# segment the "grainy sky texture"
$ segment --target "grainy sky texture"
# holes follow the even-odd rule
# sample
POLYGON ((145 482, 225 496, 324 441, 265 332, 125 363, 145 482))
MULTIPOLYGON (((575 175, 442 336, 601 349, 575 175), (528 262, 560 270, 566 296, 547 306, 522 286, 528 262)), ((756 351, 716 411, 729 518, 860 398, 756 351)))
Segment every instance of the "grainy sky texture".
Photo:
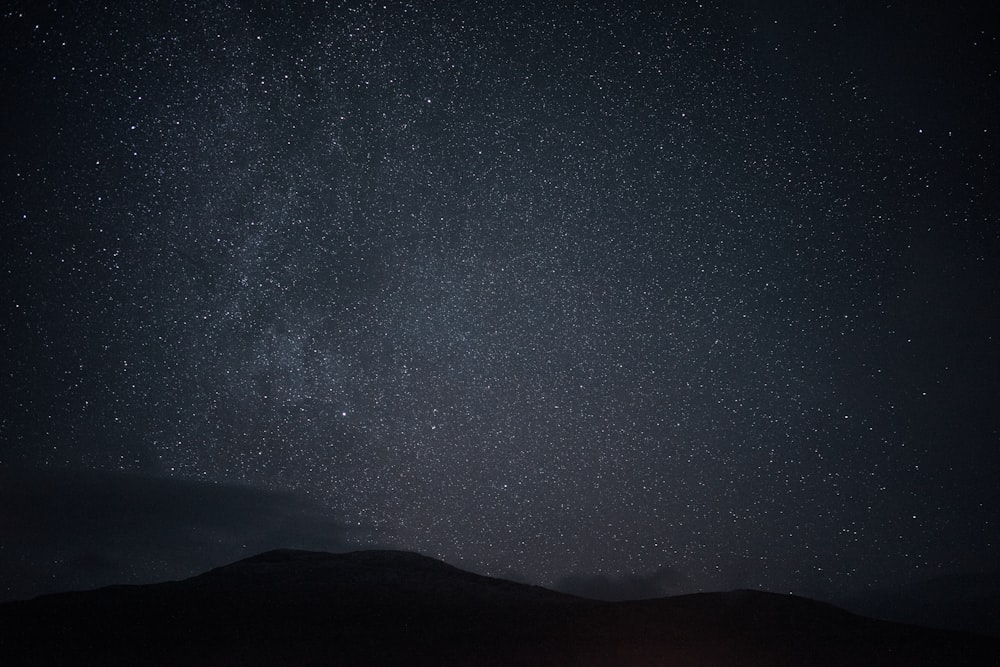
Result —
MULTIPOLYGON (((556 3, 205 3, 18 3, 2 15, 2 337, 4 399, 0 414, 0 462, 8 473, 57 469, 36 495, 60 494, 53 479, 122 479, 123 504, 142 484, 239 485, 248 493, 293 495, 374 542, 415 550, 479 571, 542 583, 599 575, 607 585, 650 582, 657 592, 752 586, 828 597, 873 583, 988 569, 1000 555, 1000 216, 997 148, 1000 89, 998 23, 949 3, 796 2, 556 3)), ((82 549, 56 530, 40 549, 56 571, 82 549)), ((22 488, 22 515, 8 509, 8 536, 45 514, 22 488)), ((189 543, 162 538, 164 562, 189 543)), ((9 536, 6 548, 25 562, 34 554, 9 536)))

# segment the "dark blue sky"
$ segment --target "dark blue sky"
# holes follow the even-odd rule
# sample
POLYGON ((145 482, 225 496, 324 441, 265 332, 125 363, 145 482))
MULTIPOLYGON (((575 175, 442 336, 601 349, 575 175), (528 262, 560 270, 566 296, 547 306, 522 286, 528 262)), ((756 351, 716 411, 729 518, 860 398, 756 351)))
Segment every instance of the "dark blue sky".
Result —
POLYGON ((3 368, 7 397, 0 413, 0 464, 10 477, 45 481, 18 487, 19 511, 7 511, 8 556, 67 582, 115 549, 116 561, 150 558, 151 530, 161 568, 134 566, 136 580, 192 567, 190 531, 203 535, 204 563, 260 547, 386 544, 416 550, 478 571, 548 584, 572 575, 656 582, 658 592, 750 586, 829 597, 867 586, 988 569, 997 561, 1000 454, 1000 209, 996 194, 999 77, 997 24, 950 4, 770 3, 681 2, 661 10, 625 3, 548 3, 546 9, 498 3, 308 3, 308 10, 214 1, 145 8, 24 3, 2 15, 3 368), (44 497, 90 498, 103 485, 121 489, 119 501, 90 503, 105 515, 136 502, 100 540, 84 540, 46 507, 44 497), (322 536, 268 530, 246 516, 299 516, 306 506, 322 536), (220 499, 208 530, 194 512, 156 509, 191 506, 191 497, 220 499), (136 506, 151 514, 137 533, 136 506))

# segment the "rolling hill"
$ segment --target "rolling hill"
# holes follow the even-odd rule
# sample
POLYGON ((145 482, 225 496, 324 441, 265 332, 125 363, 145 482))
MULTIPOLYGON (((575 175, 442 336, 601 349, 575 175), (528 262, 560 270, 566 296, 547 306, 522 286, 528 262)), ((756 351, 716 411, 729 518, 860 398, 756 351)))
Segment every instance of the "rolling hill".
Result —
POLYGON ((477 575, 411 552, 367 551, 342 554, 281 550, 264 553, 183 581, 139 586, 115 586, 92 591, 58 594, 0 605, 0 664, 260 665, 379 664, 503 665, 520 664, 624 665, 829 665, 1000 664, 1000 643, 989 638, 868 619, 829 605, 798 597, 753 591, 701 594, 628 602, 598 602, 512 582, 477 575))

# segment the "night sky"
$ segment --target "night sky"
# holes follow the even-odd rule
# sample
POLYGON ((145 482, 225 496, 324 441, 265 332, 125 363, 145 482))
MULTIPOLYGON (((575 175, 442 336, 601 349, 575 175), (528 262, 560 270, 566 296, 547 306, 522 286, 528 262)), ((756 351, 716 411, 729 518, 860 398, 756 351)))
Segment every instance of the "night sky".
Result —
POLYGON ((0 595, 188 574, 270 547, 360 548, 378 544, 417 551, 478 572, 578 590, 602 586, 632 594, 753 587, 830 598, 869 586, 993 568, 1000 559, 1000 41, 997 21, 953 3, 793 2, 559 3, 268 3, 210 0, 167 3, 21 2, 1 15, 0 348, 4 396, 0 413, 0 595))

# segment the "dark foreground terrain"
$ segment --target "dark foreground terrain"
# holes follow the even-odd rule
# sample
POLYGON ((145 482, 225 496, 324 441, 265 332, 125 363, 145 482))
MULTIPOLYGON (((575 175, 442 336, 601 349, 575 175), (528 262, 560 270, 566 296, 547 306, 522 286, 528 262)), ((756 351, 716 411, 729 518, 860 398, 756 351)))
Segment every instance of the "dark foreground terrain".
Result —
POLYGON ((423 556, 404 552, 372 551, 340 555, 275 550, 184 581, 55 595, 0 605, 0 664, 257 665, 355 664, 738 665, 915 665, 1000 664, 1000 650, 995 639, 870 620, 809 599, 750 591, 691 595, 645 601, 613 603, 585 600, 538 588, 475 575, 423 556))

